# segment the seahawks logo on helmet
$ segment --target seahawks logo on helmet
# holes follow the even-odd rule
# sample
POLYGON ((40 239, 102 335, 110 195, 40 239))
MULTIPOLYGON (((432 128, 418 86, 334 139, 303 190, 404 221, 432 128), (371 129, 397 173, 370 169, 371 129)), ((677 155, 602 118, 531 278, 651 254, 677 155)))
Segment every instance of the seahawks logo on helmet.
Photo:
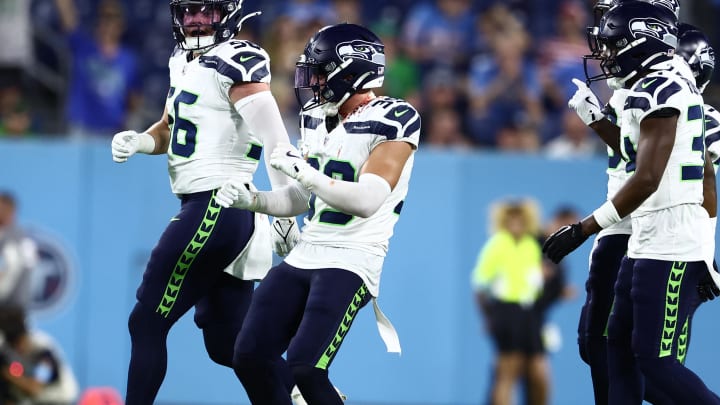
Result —
POLYGON ((666 23, 654 18, 638 18, 630 20, 630 31, 635 39, 641 36, 654 37, 673 47, 677 47, 677 36, 671 33, 671 27, 666 23))
POLYGON ((383 46, 377 44, 361 40, 354 40, 352 41, 339 43, 336 48, 337 53, 342 60, 349 58, 355 58, 364 59, 374 63, 384 65, 385 63, 385 58, 383 46))

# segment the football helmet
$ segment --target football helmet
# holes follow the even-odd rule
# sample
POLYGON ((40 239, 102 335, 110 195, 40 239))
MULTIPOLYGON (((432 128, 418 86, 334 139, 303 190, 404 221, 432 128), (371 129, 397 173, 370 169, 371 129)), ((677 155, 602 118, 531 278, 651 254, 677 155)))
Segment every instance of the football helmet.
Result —
POLYGON ((259 12, 252 13, 242 17, 242 0, 170 0, 170 7, 174 39, 181 49, 197 51, 205 50, 233 38, 241 28, 242 23, 247 19, 261 13, 259 12), (187 35, 187 31, 194 32, 195 35, 187 35))
POLYGON ((656 7, 652 3, 641 1, 622 2, 609 10, 602 16, 599 26, 588 29, 588 38, 591 54, 584 56, 587 83, 603 79, 616 78, 624 83, 655 64, 669 60, 673 57, 677 43, 677 19, 672 11, 664 7, 656 7), (588 60, 599 60, 602 73, 591 77, 588 70, 588 60))
MULTIPOLYGON (((610 8, 629 1, 627 0, 597 0, 596 4, 593 6, 594 16, 594 26, 599 26, 600 19, 610 8)), ((638 0, 640 1, 644 1, 654 5, 664 7, 673 12, 678 20, 680 7, 678 0, 638 0)), ((633 1, 635 0, 628 0, 633 1)))
POLYGON ((702 93, 710 80, 714 70, 715 57, 713 48, 712 48, 706 35, 696 27, 690 24, 684 23, 678 24, 678 45, 676 53, 684 58, 688 63, 692 71, 696 81, 696 86, 702 93))
POLYGON ((310 39, 296 64, 295 77, 295 93, 298 101, 304 112, 324 104, 328 115, 337 115, 337 109, 351 96, 360 90, 381 87, 384 79, 385 63, 384 45, 376 35, 366 28, 355 24, 343 23, 322 28, 310 39))

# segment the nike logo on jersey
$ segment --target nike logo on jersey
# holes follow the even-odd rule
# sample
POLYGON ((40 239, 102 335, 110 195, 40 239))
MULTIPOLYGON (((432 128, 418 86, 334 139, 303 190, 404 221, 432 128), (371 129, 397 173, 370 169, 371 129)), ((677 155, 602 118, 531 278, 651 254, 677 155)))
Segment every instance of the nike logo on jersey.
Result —
POLYGON ((641 88, 645 89, 657 80, 657 78, 654 79, 646 82, 641 83, 641 88))
POLYGON ((255 58, 255 56, 251 56, 253 55, 249 56, 240 56, 239 59, 240 62, 243 63, 251 59, 255 58))
POLYGON ((408 109, 401 111, 395 111, 394 114, 395 117, 398 118, 402 116, 408 112, 410 110, 408 109))
POLYGON ((180 219, 181 218, 173 217, 170 219, 170 222, 179 221, 180 219))

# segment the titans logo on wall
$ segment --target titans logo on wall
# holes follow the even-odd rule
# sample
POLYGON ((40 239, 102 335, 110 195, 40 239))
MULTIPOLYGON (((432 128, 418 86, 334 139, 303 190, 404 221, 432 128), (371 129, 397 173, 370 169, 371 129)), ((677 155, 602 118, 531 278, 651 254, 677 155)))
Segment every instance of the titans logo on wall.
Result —
POLYGON ((38 252, 38 263, 32 273, 31 290, 32 294, 31 311, 36 314, 48 314, 63 309, 74 289, 75 271, 67 251, 58 240, 47 233, 33 228, 29 233, 30 238, 36 243, 38 252))

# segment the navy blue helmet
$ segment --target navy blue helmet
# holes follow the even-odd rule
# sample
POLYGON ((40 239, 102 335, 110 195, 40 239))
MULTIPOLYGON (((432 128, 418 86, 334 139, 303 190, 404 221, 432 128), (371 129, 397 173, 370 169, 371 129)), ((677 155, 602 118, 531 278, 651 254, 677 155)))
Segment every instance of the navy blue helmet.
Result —
POLYGON ((672 59, 677 45, 677 18, 671 10, 665 7, 656 7, 652 3, 641 1, 626 1, 611 8, 603 15, 598 26, 588 29, 588 38, 591 54, 584 57, 587 82, 611 78, 617 78, 625 82, 655 64, 672 59), (587 60, 599 60, 603 73, 593 76, 588 75, 587 60))
POLYGON ((322 28, 310 39, 296 64, 295 79, 295 89, 298 102, 305 111, 327 103, 334 103, 337 108, 352 95, 361 90, 381 87, 384 79, 385 61, 384 46, 381 40, 367 28, 353 24, 343 23, 322 28))
POLYGON ((243 21, 260 13, 252 13, 243 18, 242 13, 242 0, 170 0, 173 34, 174 38, 180 48, 187 50, 202 50, 207 49, 233 38, 240 29, 243 21))
MULTIPOLYGON (((622 3, 637 0, 597 0, 597 1, 593 8, 595 18, 594 21, 594 26, 599 26, 600 19, 609 9, 622 3)), ((678 20, 679 16, 680 5, 678 0, 638 0, 641 1, 645 1, 654 5, 664 7, 673 12, 678 20)))
POLYGON ((705 34, 696 27, 690 24, 684 23, 678 24, 678 46, 676 52, 687 61, 692 71, 696 81, 696 86, 702 93, 710 80, 714 70, 715 58, 714 51, 710 44, 708 39, 705 34))

